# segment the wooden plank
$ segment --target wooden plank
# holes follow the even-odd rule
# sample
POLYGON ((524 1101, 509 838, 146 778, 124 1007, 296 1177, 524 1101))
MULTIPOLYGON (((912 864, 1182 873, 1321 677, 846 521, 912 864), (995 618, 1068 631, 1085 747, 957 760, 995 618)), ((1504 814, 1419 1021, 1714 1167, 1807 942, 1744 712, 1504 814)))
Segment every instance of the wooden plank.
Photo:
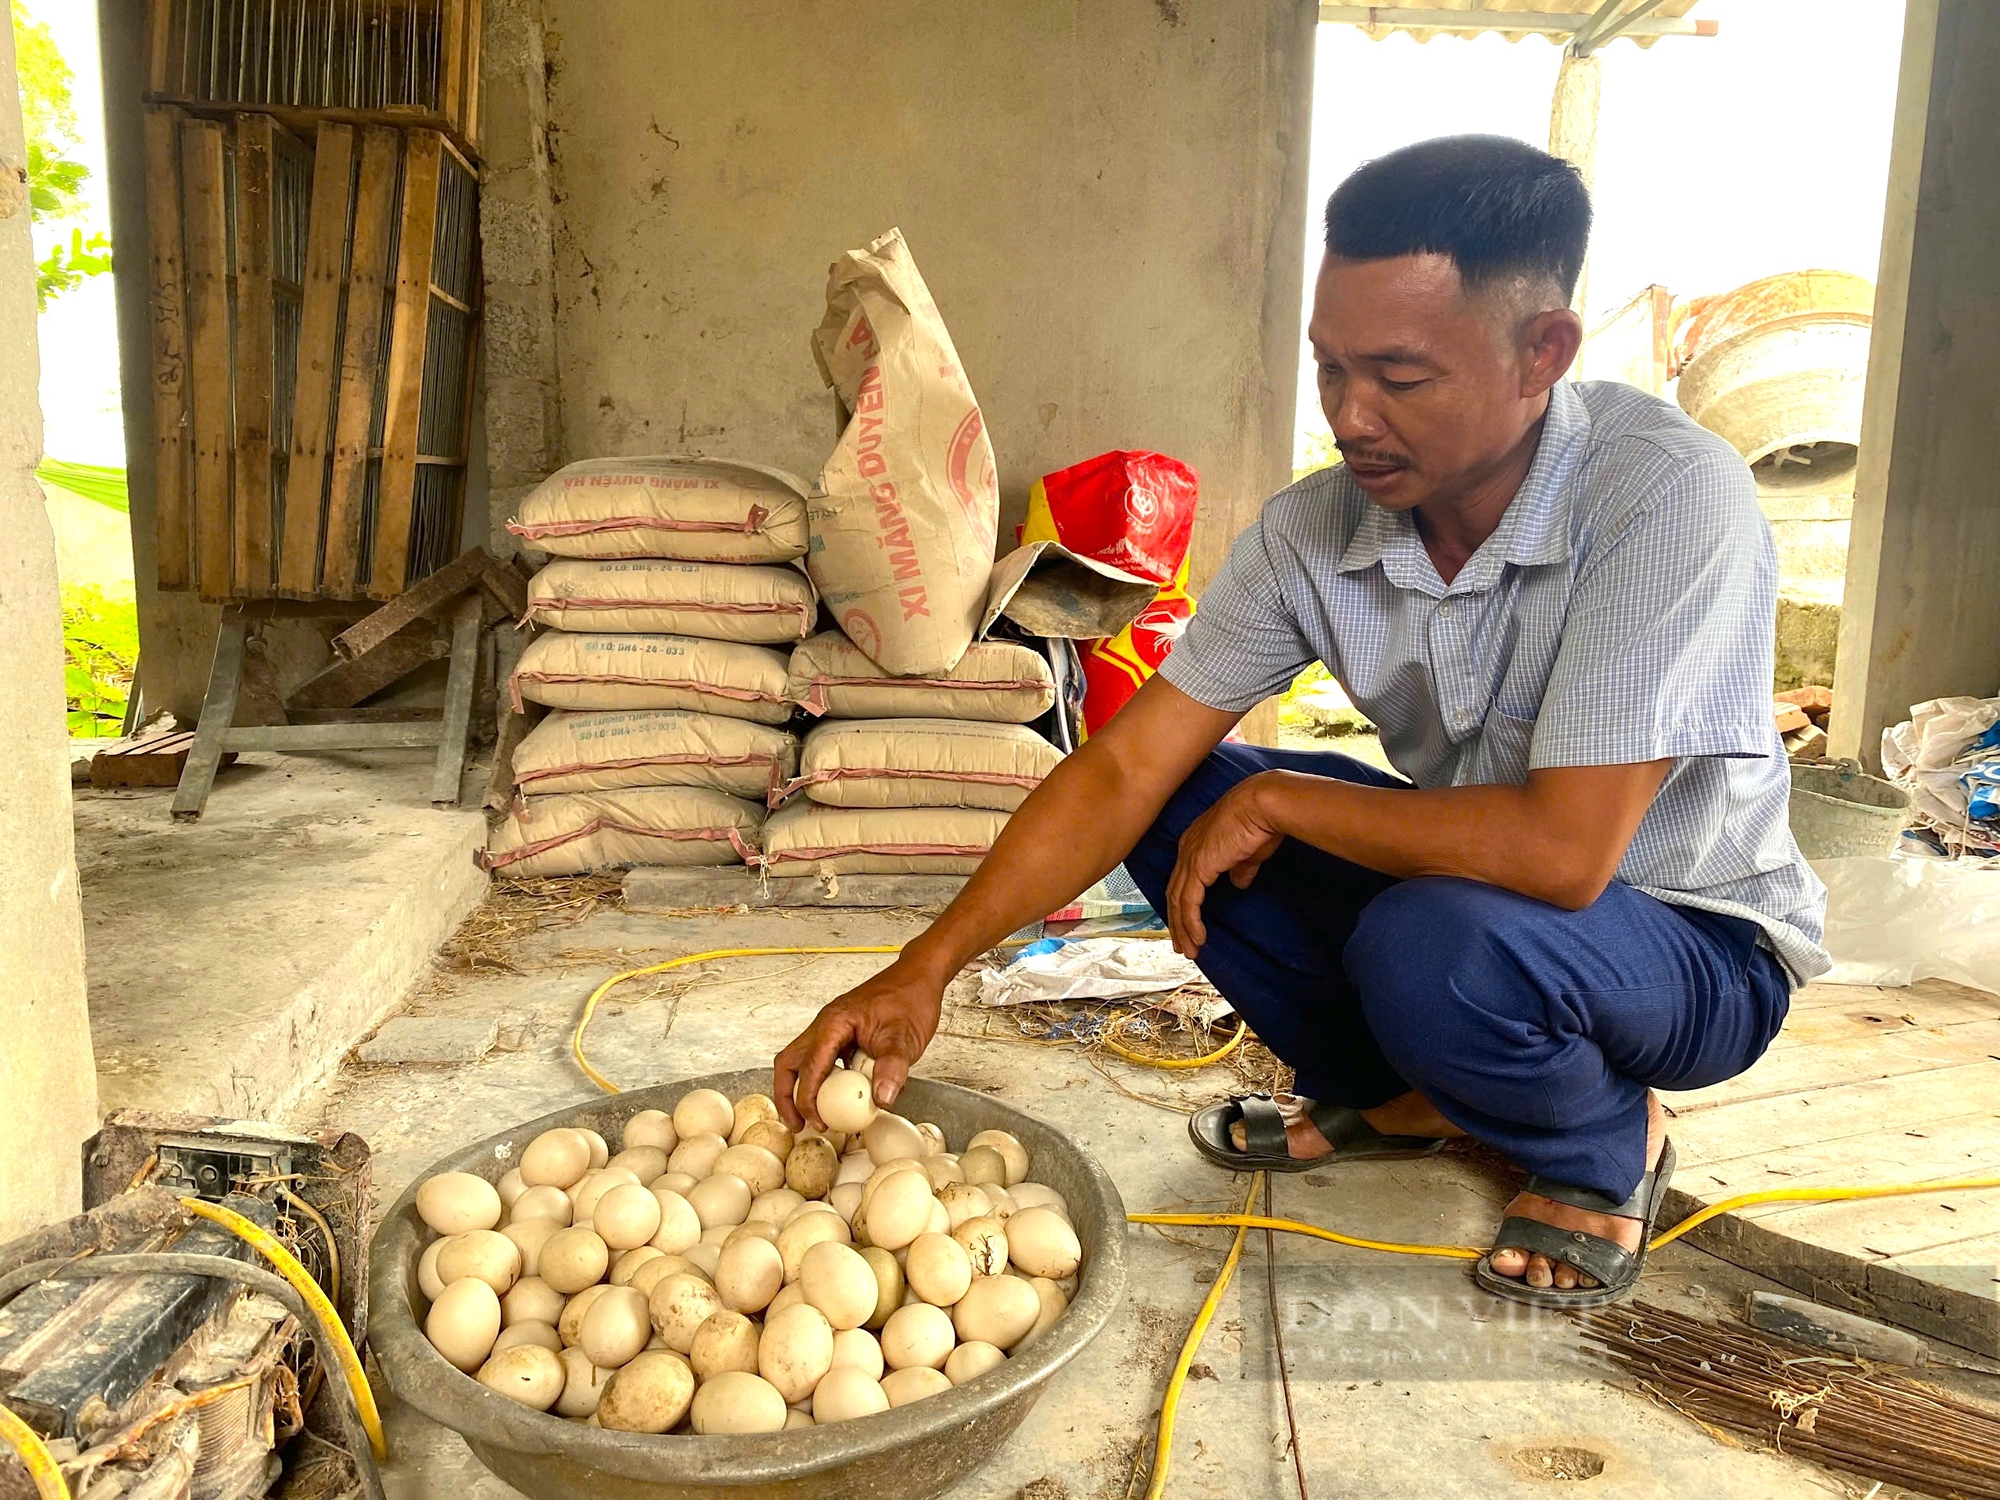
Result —
MULTIPOLYGON (((101 788, 128 787, 172 787, 178 782, 194 742, 194 731, 179 731, 119 745, 99 752, 91 759, 91 786, 101 788)), ((222 764, 233 762, 234 756, 224 756, 222 764)))
POLYGON ((389 260, 395 217, 400 133, 373 126, 363 131, 360 173, 355 207, 350 271, 345 294, 346 319, 341 357, 333 461, 325 535, 321 592, 343 598, 360 594, 362 529, 368 451, 375 390, 382 377, 386 353, 382 345, 382 303, 391 270, 389 260))
POLYGON ((439 70, 437 104, 439 112, 456 122, 462 120, 461 112, 464 90, 466 0, 443 0, 439 32, 439 70))
POLYGON ((460 600, 453 617, 450 673, 447 684, 444 721, 440 733, 431 796, 434 806, 456 806, 459 801, 468 745, 482 625, 482 595, 476 594, 460 600))
MULTIPOLYGON (((1962 1114, 1916 1127, 1867 1132, 1861 1139, 1843 1136, 1776 1150, 1763 1149, 1753 1140, 1738 1141, 1736 1153, 1720 1160, 1679 1166, 1674 1186, 1705 1202, 1770 1189, 1853 1182, 1876 1166, 1878 1156, 1892 1160, 1897 1180, 1951 1180, 1981 1175, 2000 1138, 2000 1111, 1984 1101, 1967 1100, 1962 1114)), ((1781 1203, 1755 1206, 1740 1212, 1752 1217, 1770 1217, 1796 1210, 1800 1205, 1781 1203)))
MULTIPOLYGON (((182 590, 192 583, 192 524, 187 375, 187 335, 183 264, 183 228, 180 153, 181 113, 158 106, 145 109, 146 202, 149 254, 152 398, 155 424, 154 490, 157 586, 164 590, 182 590)), ((166 0, 155 0, 156 12, 166 0)))
POLYGON ((287 710, 339 710, 353 707, 421 667, 448 654, 449 648, 430 620, 418 620, 360 656, 337 659, 303 683, 286 699, 287 710))
POLYGON ((1989 1060, 1897 1078, 1874 1080, 1722 1106, 1675 1119, 1669 1128, 1684 1164, 1698 1165, 1755 1150, 1770 1151, 1836 1139, 1868 1139, 1886 1132, 1922 1127, 1927 1122, 1964 1115, 1970 1102, 2000 1097, 2000 1062, 1989 1060))
POLYGON ((460 130, 467 143, 476 151, 480 139, 481 67, 481 48, 483 36, 483 0, 466 0, 464 82, 460 130))
MULTIPOLYGON (((247 110, 268 114, 297 135, 310 139, 323 124, 334 123, 358 129, 374 126, 401 132, 414 129, 435 130, 471 161, 480 160, 474 144, 465 138, 458 123, 431 109, 406 106, 389 106, 377 109, 362 109, 334 106, 298 106, 259 101, 223 101, 179 95, 170 89, 154 102, 167 103, 190 114, 226 120, 247 110)), ((323 16, 325 0, 319 0, 323 16)))
POLYGON ((166 93, 168 88, 168 62, 171 33, 171 0, 147 0, 145 35, 147 91, 156 94, 166 93))
POLYGON ((405 629, 414 620, 438 617, 453 600, 470 588, 479 586, 486 571, 494 565, 494 559, 481 547, 474 546, 393 600, 333 638, 331 645, 336 654, 350 658, 358 657, 405 629))
POLYGON ((193 453, 193 520, 197 588, 205 600, 227 599, 231 584, 232 401, 223 166, 224 130, 212 121, 190 118, 182 122, 184 202, 193 453))
POLYGON ((437 132, 415 131, 407 136, 392 339, 387 366, 388 391, 372 562, 367 588, 371 597, 389 599, 404 592, 427 340, 430 290, 443 142, 437 132))
POLYGON ((1945 981, 1923 980, 1906 987, 1848 986, 1821 984, 1809 985, 1793 997, 1790 1014, 1794 1019, 1802 1014, 1820 1015, 1829 1013, 1872 1018, 1885 1022, 1911 1016, 1916 1024, 1926 1025, 1948 1020, 2000 1016, 2000 996, 1945 981))
POLYGON ((1993 1357, 2000 1357, 2000 1233, 1954 1245, 1948 1255, 1922 1251, 1868 1266, 1866 1288, 1877 1314, 1920 1332, 1993 1357))
POLYGON ((241 598, 269 597, 274 587, 271 440, 275 340, 272 259, 272 218, 274 195, 275 122, 266 114, 245 113, 235 120, 235 243, 234 288, 235 402, 232 595, 241 598))
POLYGON ((1897 1032, 1774 1050, 1740 1076, 1696 1091, 1663 1095, 1679 1117, 1742 1102, 1881 1078, 1891 1078, 1987 1060, 2000 1054, 2000 1020, 1968 1021, 1943 1028, 1901 1027, 1897 1032))
POLYGON ((353 196, 353 130, 347 126, 322 125, 316 141, 293 417, 293 439, 288 476, 278 577, 278 593, 295 598, 308 597, 317 589, 333 384, 340 354, 337 343, 349 217, 353 196))

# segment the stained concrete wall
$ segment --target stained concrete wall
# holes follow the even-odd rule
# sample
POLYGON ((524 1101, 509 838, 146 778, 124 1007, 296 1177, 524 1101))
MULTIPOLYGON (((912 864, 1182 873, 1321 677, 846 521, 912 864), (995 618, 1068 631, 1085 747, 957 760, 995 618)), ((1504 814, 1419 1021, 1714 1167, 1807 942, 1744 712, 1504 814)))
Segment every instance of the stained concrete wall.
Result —
POLYGON ((1878 765, 1881 730, 1908 717, 1910 705, 1939 695, 2000 693, 2000 379, 2000 281, 1996 281, 1994 249, 2000 236, 2000 10, 1990 0, 1909 0, 1839 646, 1831 751, 1878 765))
POLYGON ((485 63, 488 432, 496 519, 549 467, 586 456, 680 450, 766 461, 811 476, 833 444, 835 412, 808 350, 833 256, 899 224, 941 308, 994 435, 1006 538, 1038 476, 1111 447, 1154 447, 1193 463, 1204 480, 1194 565, 1198 585, 1267 495, 1290 480, 1315 8, 1308 0, 1028 0, 1012 5, 937 5, 934 0, 757 0, 488 0, 485 63))
POLYGON ((96 1087, 85 1001, 82 927, 72 830, 59 589, 54 538, 33 469, 42 445, 33 261, 24 166, 25 154, 11 28, 0 28, 0 350, 0 531, 9 541, 0 551, 0 728, 0 935, 0 1215, 0 1242, 80 1207, 80 1142, 96 1128, 96 1087))

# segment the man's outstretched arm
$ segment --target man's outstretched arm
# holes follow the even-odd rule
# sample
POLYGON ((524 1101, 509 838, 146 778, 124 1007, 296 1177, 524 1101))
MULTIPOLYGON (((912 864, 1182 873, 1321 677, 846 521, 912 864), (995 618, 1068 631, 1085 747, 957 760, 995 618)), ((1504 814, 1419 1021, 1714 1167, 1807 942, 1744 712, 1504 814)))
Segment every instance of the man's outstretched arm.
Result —
POLYGON ((830 1004, 774 1061, 774 1096, 793 1129, 811 1115, 819 1086, 841 1052, 854 1045, 874 1056, 877 1099, 889 1104, 935 1032, 945 987, 970 959, 1072 899, 1115 867, 1139 840, 1173 793, 1241 717, 1204 706, 1157 676, 1147 682, 1101 732, 1061 763, 1011 817, 989 855, 946 911, 885 970, 830 1004))

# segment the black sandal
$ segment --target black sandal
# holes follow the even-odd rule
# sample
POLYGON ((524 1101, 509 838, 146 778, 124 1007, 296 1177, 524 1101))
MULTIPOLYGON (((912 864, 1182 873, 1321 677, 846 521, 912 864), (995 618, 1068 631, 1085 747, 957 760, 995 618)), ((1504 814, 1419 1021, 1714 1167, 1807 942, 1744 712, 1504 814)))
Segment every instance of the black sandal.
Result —
POLYGON ((1621 1204, 1595 1191, 1530 1174, 1522 1190, 1592 1212, 1639 1220, 1645 1227, 1638 1250, 1630 1252, 1609 1239, 1517 1216, 1506 1217, 1495 1237, 1491 1251, 1477 1262, 1473 1276, 1482 1289, 1509 1300, 1550 1309, 1579 1310, 1604 1306, 1629 1294, 1639 1279, 1652 1235, 1677 1160, 1670 1141, 1664 1143, 1657 1166, 1643 1174, 1632 1195, 1621 1204), (1491 1268, 1491 1254, 1504 1249, 1518 1250, 1567 1264, 1598 1281, 1596 1288, 1531 1288, 1520 1278, 1502 1276, 1491 1268))
POLYGON ((1327 1155, 1310 1159, 1293 1158, 1289 1153, 1282 1111, 1269 1093, 1238 1096, 1199 1111, 1189 1119, 1189 1134, 1198 1152, 1211 1161, 1231 1171, 1301 1172, 1337 1164, 1341 1160, 1404 1160, 1432 1155, 1444 1146, 1444 1140, 1417 1136, 1384 1135, 1367 1122, 1357 1109, 1312 1101, 1305 1113, 1335 1150, 1327 1155), (1246 1150, 1235 1149, 1229 1130, 1240 1118, 1245 1127, 1246 1150))

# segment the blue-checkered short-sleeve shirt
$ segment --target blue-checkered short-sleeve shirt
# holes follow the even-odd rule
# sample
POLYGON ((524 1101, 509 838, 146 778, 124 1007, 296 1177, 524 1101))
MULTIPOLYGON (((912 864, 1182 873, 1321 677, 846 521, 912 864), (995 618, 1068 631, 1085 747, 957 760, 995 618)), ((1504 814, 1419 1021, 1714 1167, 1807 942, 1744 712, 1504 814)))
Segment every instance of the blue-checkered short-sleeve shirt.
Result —
POLYGON ((1235 545, 1161 674, 1192 698, 1224 711, 1247 711, 1318 659, 1379 729, 1388 760, 1419 787, 1522 783, 1531 769, 1675 760, 1619 867, 1617 879, 1666 901, 1753 919, 1799 983, 1831 967, 1821 944, 1825 890, 1797 849, 1788 824, 1789 767, 1771 710, 1777 570, 1774 549, 1747 466, 1728 444, 1665 402, 1618 383, 1556 386, 1531 469, 1497 528, 1448 586, 1439 577, 1408 514, 1377 508, 1339 466, 1319 472, 1277 494, 1235 545))

